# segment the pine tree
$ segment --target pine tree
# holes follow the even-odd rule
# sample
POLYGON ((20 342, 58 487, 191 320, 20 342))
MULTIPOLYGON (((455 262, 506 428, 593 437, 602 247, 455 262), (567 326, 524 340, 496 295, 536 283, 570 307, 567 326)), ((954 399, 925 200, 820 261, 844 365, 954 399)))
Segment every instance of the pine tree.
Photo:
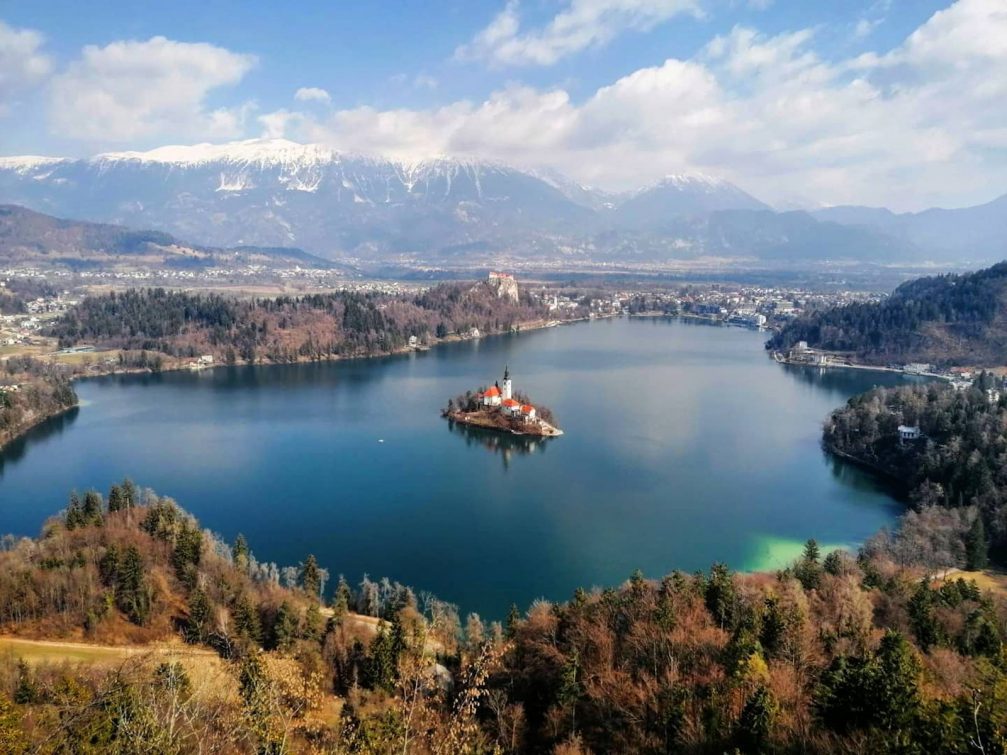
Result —
POLYGON ((370 645, 366 667, 366 674, 368 686, 391 691, 398 676, 398 659, 401 648, 396 641, 395 632, 387 630, 383 626, 370 645))
POLYGON ((135 484, 129 478, 125 478, 120 486, 122 496, 123 508, 128 509, 135 507, 139 504, 139 500, 138 491, 135 484))
POLYGON ((113 542, 108 547, 99 562, 99 575, 102 581, 107 586, 113 586, 118 575, 119 565, 119 549, 113 542))
POLYGON ((198 566, 201 560, 202 542, 202 532, 189 521, 184 521, 176 539, 175 547, 172 554, 172 562, 176 575, 185 585, 191 589, 195 586, 198 566))
POLYGON ((921 707, 919 684, 920 666, 912 648, 902 635, 893 630, 888 630, 881 642, 877 655, 877 668, 875 688, 877 692, 876 699, 872 700, 879 725, 884 729, 906 731, 917 717, 921 707))
POLYGON ((972 524, 965 538, 966 569, 970 571, 977 571, 985 569, 988 565, 988 543, 981 513, 977 512, 972 524))
POLYGON ((309 555, 301 566, 299 577, 299 583, 303 590, 311 597, 316 598, 320 597, 321 585, 321 573, 314 555, 309 555))
POLYGON ((278 608, 273 622, 272 633, 272 646, 277 649, 284 650, 289 648, 297 638, 299 629, 298 618, 294 610, 287 601, 283 601, 278 608))
POLYGON ((747 699, 741 713, 738 724, 738 738, 742 751, 748 753, 764 752, 778 711, 778 706, 772 694, 764 685, 760 685, 747 699))
POLYGON ((764 601, 760 635, 760 643, 767 657, 772 657, 782 649, 788 623, 780 604, 779 598, 774 595, 766 596, 764 601))
POLYGON ((86 525, 87 523, 82 504, 78 495, 75 491, 70 494, 69 501, 64 519, 65 525, 68 530, 72 530, 86 525))
POLYGON ((818 563, 820 556, 820 549, 815 539, 811 538, 805 542, 803 555, 804 559, 810 562, 818 563))
POLYGON ((734 623, 737 599, 733 576, 730 571, 724 564, 717 563, 712 566, 709 581, 705 587, 705 601, 708 609, 721 628, 732 628, 734 623))
POLYGON ((261 642, 262 636, 261 622, 258 611, 246 595, 242 594, 238 599, 233 610, 233 622, 236 634, 240 637, 257 645, 261 642))
POLYGON ((236 538, 233 548, 233 561, 236 567, 242 571, 247 571, 250 560, 250 550, 246 540, 243 534, 239 533, 236 538))
POLYGON ((934 613, 936 598, 935 592, 930 588, 928 580, 921 580, 908 604, 910 623, 913 633, 921 650, 925 653, 929 652, 930 648, 940 643, 941 637, 941 628, 934 613))
POLYGON ((352 600, 352 592, 344 576, 340 574, 333 604, 334 615, 338 619, 348 613, 352 600))
POLYGON ((512 603, 505 624, 505 636, 509 639, 515 639, 517 628, 521 620, 520 612, 516 604, 512 603))
POLYGON ((116 484, 110 488, 107 501, 107 508, 109 513, 114 513, 124 509, 126 507, 122 490, 120 486, 116 484))
POLYGON ((40 691, 33 670, 23 658, 18 660, 17 667, 18 677, 17 684, 14 691, 14 702, 20 704, 31 704, 39 702, 40 691))
POLYGON ((571 719, 571 731, 576 731, 576 712, 577 704, 580 694, 580 668, 578 652, 575 648, 566 661, 561 672, 559 688, 557 698, 559 704, 565 708, 569 706, 571 719))
POLYGON ((146 579, 144 562, 139 550, 134 546, 130 545, 123 554, 118 568, 116 580, 116 601, 118 606, 134 624, 144 625, 149 617, 151 607, 151 595, 149 586, 146 579))
POLYGON ((101 525, 103 520, 102 515, 102 511, 104 507, 104 502, 100 494, 94 490, 88 490, 85 494, 82 509, 85 525, 101 525))
POLYGON ((306 610, 301 635, 305 639, 311 641, 317 641, 322 637, 323 624, 321 612, 317 602, 312 602, 306 610))
POLYGON ((197 587, 190 595, 188 603, 188 614, 185 624, 185 636, 187 641, 191 643, 199 643, 205 641, 207 637, 212 608, 208 597, 203 589, 197 587))

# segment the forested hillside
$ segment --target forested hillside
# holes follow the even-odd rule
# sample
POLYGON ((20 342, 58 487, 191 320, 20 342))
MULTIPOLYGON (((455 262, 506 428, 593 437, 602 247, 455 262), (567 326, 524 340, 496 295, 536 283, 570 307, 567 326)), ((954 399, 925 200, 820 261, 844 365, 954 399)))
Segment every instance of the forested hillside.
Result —
MULTIPOLYGON (((827 448, 879 470, 904 484, 916 508, 940 506, 971 510, 965 525, 970 529, 974 549, 984 551, 987 534, 1000 554, 1007 552, 1007 435, 1007 401, 993 388, 994 380, 985 374, 970 390, 957 391, 943 383, 874 390, 851 399, 846 406, 834 411, 825 426, 824 441, 827 448), (912 441, 899 440, 899 425, 918 426, 923 437, 912 441)), ((964 566, 964 563, 950 563, 946 566, 964 566)))
POLYGON ((45 267, 96 268, 164 268, 244 265, 329 267, 331 263, 297 249, 279 247, 263 248, 243 246, 226 249, 214 248, 188 243, 161 231, 135 230, 118 225, 57 218, 16 205, 0 204, 0 260, 7 264, 25 264, 45 267))
POLYGON ((0 363, 0 449, 16 436, 47 418, 63 412, 77 404, 77 396, 65 371, 58 366, 23 357, 12 357, 0 363))
POLYGON ((243 537, 228 545, 169 500, 124 481, 103 496, 95 491, 72 495, 64 513, 46 524, 40 539, 0 540, 0 633, 112 643, 171 639, 214 650, 191 659, 154 652, 112 666, 22 662, 0 654, 0 750, 6 753, 118 752, 387 753, 818 752, 969 753, 980 740, 986 754, 1007 752, 1007 605, 969 579, 930 580, 910 559, 898 565, 883 546, 855 558, 841 551, 823 555, 812 540, 794 566, 775 575, 741 575, 715 564, 708 574, 671 574, 655 583, 636 573, 622 587, 589 593, 578 590, 567 604, 538 601, 525 612, 513 607, 502 625, 469 614, 463 629, 454 607, 395 583, 335 580, 309 555, 296 567, 258 562, 243 537))
POLYGON ((788 325, 768 342, 767 348, 786 350, 805 340, 813 348, 852 353, 863 363, 878 364, 915 361, 943 365, 965 364, 991 366, 1007 363, 1007 314, 1005 291, 1007 287, 1007 263, 1000 263, 990 268, 969 274, 926 277, 903 284, 884 300, 877 303, 857 303, 809 314, 788 325))
POLYGON ((290 362, 298 360, 391 353, 406 346, 413 335, 423 344, 455 334, 467 334, 475 327, 482 333, 504 332, 546 318, 547 310, 525 294, 518 303, 499 297, 486 283, 451 283, 438 286, 419 294, 388 295, 347 292, 269 299, 241 300, 210 294, 205 295, 154 289, 139 289, 88 297, 56 322, 50 331, 64 345, 86 343, 131 350, 145 350, 185 357, 210 354, 225 362, 290 362))

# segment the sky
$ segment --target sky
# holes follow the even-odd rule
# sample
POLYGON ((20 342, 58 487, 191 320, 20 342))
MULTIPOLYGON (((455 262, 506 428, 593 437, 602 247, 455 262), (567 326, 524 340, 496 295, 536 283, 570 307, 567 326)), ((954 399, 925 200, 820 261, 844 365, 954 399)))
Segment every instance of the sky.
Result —
POLYGON ((103 0, 82 11, 79 2, 0 1, 0 155, 90 156, 101 151, 147 149, 162 145, 272 138, 322 143, 340 150, 414 160, 443 155, 494 160, 521 167, 557 170, 586 185, 617 191, 645 186, 670 173, 699 172, 727 179, 780 208, 862 203, 903 210, 974 205, 1007 193, 1007 0, 834 0, 399 0, 392 2, 174 0, 168 4, 103 0))

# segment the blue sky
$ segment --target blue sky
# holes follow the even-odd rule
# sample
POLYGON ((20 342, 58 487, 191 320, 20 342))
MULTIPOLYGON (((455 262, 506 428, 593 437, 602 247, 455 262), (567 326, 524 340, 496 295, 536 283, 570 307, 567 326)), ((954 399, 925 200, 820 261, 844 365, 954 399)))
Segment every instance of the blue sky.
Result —
POLYGON ((88 155, 103 150, 146 149, 168 143, 217 142, 264 136, 328 143, 339 149, 381 153, 406 159, 447 153, 557 169, 583 182, 615 189, 640 185, 669 172, 701 171, 726 177, 779 205, 860 202, 911 208, 979 202, 1007 191, 1007 42, 1007 4, 1001 0, 877 0, 822 3, 778 0, 475 0, 376 2, 247 2, 95 3, 82 13, 79 3, 6 1, 0 9, 0 154, 88 155))

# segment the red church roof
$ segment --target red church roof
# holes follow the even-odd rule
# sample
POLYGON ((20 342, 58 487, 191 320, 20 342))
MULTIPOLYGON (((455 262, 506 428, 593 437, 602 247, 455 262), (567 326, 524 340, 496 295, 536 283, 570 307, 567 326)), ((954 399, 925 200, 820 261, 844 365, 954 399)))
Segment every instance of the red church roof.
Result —
POLYGON ((512 399, 506 399, 502 402, 504 406, 511 407, 519 405, 519 402, 511 398, 512 399))
POLYGON ((527 414, 533 411, 534 411, 534 407, 531 405, 523 405, 521 408, 522 412, 527 414))
POLYGON ((492 386, 485 392, 484 396, 489 397, 494 397, 500 395, 500 390, 496 386, 492 386))

